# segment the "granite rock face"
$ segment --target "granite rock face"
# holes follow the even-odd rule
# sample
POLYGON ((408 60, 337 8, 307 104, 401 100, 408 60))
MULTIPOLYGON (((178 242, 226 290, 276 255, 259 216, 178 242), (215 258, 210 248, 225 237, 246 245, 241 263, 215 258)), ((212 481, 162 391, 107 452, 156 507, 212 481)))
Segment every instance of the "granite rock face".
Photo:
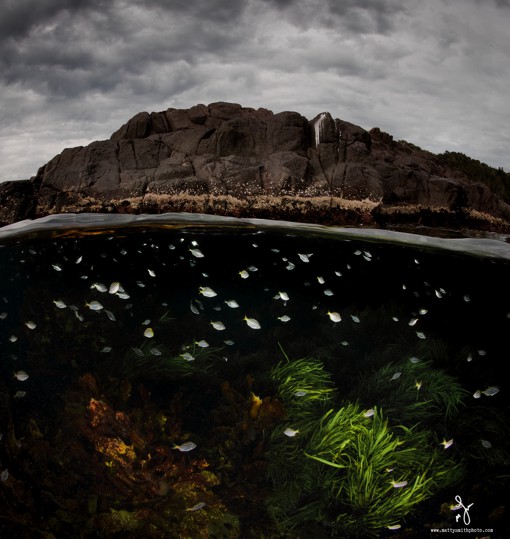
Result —
POLYGON ((237 104, 220 102, 183 109, 169 109, 163 112, 141 112, 133 117, 107 140, 93 142, 87 146, 66 149, 41 168, 20 196, 25 202, 14 203, 7 185, 0 192, 0 200, 10 196, 9 212, 0 214, 1 222, 11 222, 30 214, 37 217, 57 212, 76 211, 107 211, 140 212, 177 210, 169 201, 184 197, 207 197, 211 200, 235 200, 254 207, 254 200, 291 198, 320 200, 337 199, 367 202, 371 208, 411 204, 424 208, 442 208, 449 212, 457 212, 467 208, 505 220, 510 220, 510 208, 483 184, 471 182, 460 173, 449 170, 432 154, 407 143, 394 141, 392 137, 376 128, 369 131, 323 112, 310 121, 296 112, 273 113, 265 109, 245 108, 237 104))

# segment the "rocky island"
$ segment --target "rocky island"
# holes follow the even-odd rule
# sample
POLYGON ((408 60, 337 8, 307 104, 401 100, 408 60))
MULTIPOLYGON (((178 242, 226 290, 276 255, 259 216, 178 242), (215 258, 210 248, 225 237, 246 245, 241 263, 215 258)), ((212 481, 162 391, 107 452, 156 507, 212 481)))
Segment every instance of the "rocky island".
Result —
POLYGON ((84 147, 68 148, 45 164, 32 179, 0 183, 0 224, 4 225, 25 219, 66 212, 141 213, 189 212, 244 217, 255 217, 325 224, 384 228, 437 227, 458 230, 480 230, 506 233, 510 231, 510 205, 486 182, 480 181, 436 155, 405 141, 395 141, 392 136, 375 127, 369 131, 324 112, 309 120, 297 112, 274 113, 266 109, 254 109, 231 103, 219 102, 207 105, 199 104, 188 109, 171 108, 163 112, 139 112, 106 140, 96 141, 84 147))

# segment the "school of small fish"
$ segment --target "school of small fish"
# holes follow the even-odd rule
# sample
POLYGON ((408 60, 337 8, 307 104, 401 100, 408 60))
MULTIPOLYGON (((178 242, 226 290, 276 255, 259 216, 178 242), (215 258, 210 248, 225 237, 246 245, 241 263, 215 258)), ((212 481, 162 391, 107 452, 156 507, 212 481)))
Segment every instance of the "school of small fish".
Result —
MULTIPOLYGON (((337 268, 322 267, 318 261, 319 256, 309 251, 283 255, 284 248, 271 247, 270 252, 274 266, 282 269, 288 275, 302 275, 302 289, 285 279, 265 281, 260 260, 257 264, 241 263, 231 270, 225 267, 226 283, 214 280, 209 271, 201 271, 199 280, 188 290, 185 304, 187 315, 206 322, 191 344, 182 346, 179 357, 188 362, 195 361, 210 346, 209 342, 234 347, 234 339, 217 337, 222 333, 226 336, 242 327, 247 338, 272 330, 278 322, 278 328, 291 327, 302 315, 323 317, 331 331, 338 331, 338 345, 349 346, 350 342, 342 338, 342 327, 363 328, 366 318, 362 308, 350 311, 342 300, 342 287, 346 277, 356 264, 375 263, 379 259, 371 251, 359 249, 352 251, 357 261, 339 263, 337 268), (313 300, 308 306, 299 298, 304 290, 313 290, 313 300), (269 298, 260 308, 259 298, 269 298), (250 292, 256 300, 250 300, 250 292)), ((117 325, 126 311, 134 318, 137 310, 132 297, 136 288, 148 290, 165 278, 170 262, 157 263, 153 257, 131 282, 123 273, 98 275, 82 254, 71 260, 60 260, 48 266, 61 280, 65 277, 71 264, 83 270, 79 279, 88 284, 80 302, 63 288, 51 300, 53 310, 85 323, 92 317, 117 325)), ((141 357, 164 355, 165 346, 158 347, 163 318, 139 318, 136 335, 146 338, 139 341, 139 346, 131 346, 132 353, 141 357), (143 345, 144 341, 155 345, 143 345)), ((205 270, 209 254, 207 247, 194 240, 186 242, 183 237, 166 247, 175 259, 174 264, 187 264, 188 268, 205 270)), ((418 341, 426 340, 428 335, 426 321, 433 307, 426 303, 418 305, 406 315, 389 317, 401 330, 410 332, 418 341)), ((32 377, 27 370, 15 367, 12 383, 31 391, 36 375, 32 377)), ((429 304, 432 299, 445 301, 452 295, 448 287, 426 284, 429 304)), ((24 333, 37 334, 43 320, 32 313, 22 321, 24 333)), ((499 386, 486 384, 485 389, 476 389, 472 395, 476 399, 495 396, 501 391, 499 386)), ((197 446, 193 441, 173 445, 175 450, 185 453, 194 450, 197 446)), ((467 358, 468 363, 488 355, 486 350, 473 348, 467 358)), ((15 345, 24 334, 21 330, 10 334, 3 340, 15 345)), ((407 281, 401 284, 401 290, 423 300, 407 281)), ((402 382, 402 372, 397 371, 390 375, 388 381, 398 385, 402 382)), ((116 352, 113 345, 103 343, 99 350, 103 355, 116 352)), ((428 390, 418 378, 413 384, 419 396, 428 390)), ((299 434, 299 430, 288 427, 282 433, 292 439, 299 434)), ((446 451, 454 444, 453 438, 445 438, 440 443, 446 451)), ((206 506, 205 502, 199 502, 185 510, 192 512, 200 510, 206 506)), ((391 485, 396 489, 403 488, 408 484, 406 480, 392 481, 391 485)), ((376 408, 369 408, 362 412, 364 418, 372 418, 376 413, 376 408)), ((16 388, 12 395, 16 399, 23 399, 28 393, 16 388)), ((481 438, 480 443, 485 450, 492 449, 492 442, 481 438)), ((461 298, 465 304, 472 303, 473 294, 462 294, 461 298)), ((307 395, 307 390, 296 390, 293 397, 300 399, 307 395)), ((9 319, 10 312, 0 312, 0 324, 9 319)), ((172 298, 161 297, 161 305, 171 306, 172 298)), ((4 470, 0 475, 0 482, 8 479, 8 471, 4 470)), ((419 357, 409 357, 410 364, 420 363, 419 357)), ((260 244, 252 243, 252 248, 260 252, 262 248, 260 244)), ((117 256, 122 257, 128 253, 123 248, 117 256)), ((387 529, 396 530, 401 524, 394 524, 387 529)), ((159 245, 151 244, 150 248, 159 250, 159 245)))

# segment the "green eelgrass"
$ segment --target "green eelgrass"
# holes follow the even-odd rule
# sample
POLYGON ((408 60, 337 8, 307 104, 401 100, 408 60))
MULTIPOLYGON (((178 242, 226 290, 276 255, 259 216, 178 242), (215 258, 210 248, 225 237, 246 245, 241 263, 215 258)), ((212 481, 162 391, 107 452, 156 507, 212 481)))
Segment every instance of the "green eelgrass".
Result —
POLYGON ((125 356, 122 366, 122 377, 132 380, 138 379, 143 380, 168 380, 185 378, 194 375, 207 373, 210 369, 216 353, 221 348, 201 348, 195 343, 187 346, 185 352, 191 355, 173 354, 168 351, 166 347, 152 343, 145 343, 137 349, 130 349, 125 356), (154 355, 153 349, 158 350, 158 355, 154 355), (191 360, 186 358, 194 358, 191 360))
POLYGON ((297 415, 301 415, 303 411, 313 408, 331 404, 336 391, 330 374, 324 370, 324 366, 319 360, 312 358, 303 358, 291 361, 287 357, 285 362, 278 363, 271 371, 271 379, 277 387, 278 396, 288 409, 290 415, 294 409, 297 415))
POLYGON ((375 529, 392 525, 407 514, 417 504, 428 498, 439 488, 450 482, 455 476, 455 467, 450 459, 436 451, 430 451, 428 432, 403 427, 391 429, 381 411, 375 410, 373 416, 366 418, 357 404, 351 404, 324 418, 321 427, 310 440, 310 448, 316 448, 314 453, 310 452, 305 455, 339 470, 330 483, 331 497, 340 511, 334 525, 351 533, 355 529, 375 529), (337 430, 342 430, 345 434, 343 441, 337 430), (350 424, 349 431, 345 429, 350 424))
POLYGON ((394 424, 401 424, 413 425, 419 422, 424 422, 431 427, 440 419, 448 421, 452 419, 458 411, 468 393, 462 388, 456 379, 440 369, 433 368, 431 362, 414 359, 415 363, 409 360, 398 363, 390 363, 364 378, 357 390, 359 399, 368 405, 376 405, 381 408, 394 424))
MULTIPOLYGON (((448 455, 438 449, 434 434, 429 430, 421 430, 421 425, 408 426, 396 425, 378 405, 369 411, 356 402, 347 403, 338 409, 325 409, 326 404, 332 405, 333 391, 326 393, 329 397, 296 404, 295 392, 302 381, 300 373, 311 372, 309 391, 317 391, 321 388, 334 390, 330 378, 318 360, 308 359, 276 365, 272 372, 273 381, 277 384, 279 396, 286 405, 288 415, 284 423, 273 431, 268 452, 269 474, 275 490, 269 501, 270 512, 282 530, 306 530, 310 526, 327 526, 330 533, 344 537, 374 534, 379 529, 396 524, 419 503, 459 478, 460 468, 448 455), (282 433, 286 425, 299 429, 299 433, 290 439, 282 433)), ((382 374, 383 380, 392 377, 394 366, 382 374)), ((433 406, 424 411, 434 415, 437 411, 433 406)), ((411 369, 412 373, 424 373, 425 369, 411 369)))

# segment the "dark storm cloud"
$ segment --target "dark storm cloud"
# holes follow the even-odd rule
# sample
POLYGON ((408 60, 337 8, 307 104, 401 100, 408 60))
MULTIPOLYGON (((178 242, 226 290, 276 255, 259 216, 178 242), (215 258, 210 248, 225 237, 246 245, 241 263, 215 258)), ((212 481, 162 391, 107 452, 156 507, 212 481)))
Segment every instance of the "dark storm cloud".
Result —
POLYGON ((510 21, 510 0, 288 0, 0 0, 0 180, 29 176, 63 148, 107 137, 135 113, 221 101, 234 101, 250 107, 262 106, 274 111, 295 110, 310 118, 324 111, 367 128, 375 126, 433 151, 462 151, 482 161, 486 155, 491 164, 509 166, 506 149, 510 144, 506 128, 510 120, 506 97, 510 76, 510 45, 507 28, 510 21))
POLYGON ((7 84, 26 84, 54 96, 76 96, 91 90, 113 91, 123 76, 140 73, 150 64, 158 63, 165 64, 182 61, 192 64, 201 55, 226 53, 241 38, 232 26, 232 17, 239 17, 243 10, 243 4, 226 0, 192 2, 147 0, 135 3, 112 2, 78 3, 55 0, 44 9, 37 9, 32 13, 29 8, 40 4, 25 1, 10 7, 7 20, 27 17, 24 23, 0 42, 0 79, 7 84), (90 9, 95 4, 97 10, 90 9))
POLYGON ((63 11, 77 12, 85 10, 93 10, 106 7, 110 3, 106 0, 4 0, 1 10, 0 25, 0 34, 4 39, 9 37, 18 38, 27 34, 33 26, 43 24, 51 20, 57 15, 63 11))
POLYGON ((326 28, 336 28, 358 33, 387 33, 393 28, 399 13, 405 11, 406 2, 402 0, 310 0, 306 2, 296 2, 292 0, 263 0, 263 2, 278 9, 288 17, 293 23, 303 27, 310 27, 317 23, 326 28))
POLYGON ((148 8, 157 8, 162 12, 170 12, 189 15, 203 21, 208 21, 224 22, 229 24, 233 23, 242 15, 249 0, 197 0, 193 1, 187 0, 142 0, 138 3, 148 8))

